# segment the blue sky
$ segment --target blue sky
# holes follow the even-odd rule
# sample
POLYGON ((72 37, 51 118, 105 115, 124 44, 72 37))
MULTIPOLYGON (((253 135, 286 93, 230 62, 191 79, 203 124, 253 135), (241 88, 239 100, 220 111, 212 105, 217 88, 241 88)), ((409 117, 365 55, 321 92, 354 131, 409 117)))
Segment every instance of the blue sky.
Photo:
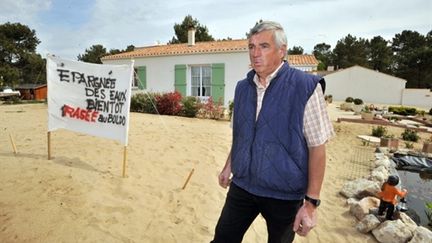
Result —
POLYGON ((162 1, 144 0, 0 0, 0 24, 8 22, 18 22, 26 25, 35 30, 40 42, 36 51, 45 57, 48 53, 74 60, 88 48, 95 44, 101 44, 108 49, 122 49, 131 44, 135 46, 145 46, 168 42, 174 35, 173 27, 175 23, 181 23, 186 15, 190 14, 209 29, 209 33, 216 39, 230 37, 234 39, 245 38, 245 33, 260 19, 278 21, 284 26, 287 35, 289 47, 300 46, 310 53, 316 44, 324 42, 334 47, 338 41, 349 34, 368 39, 379 35, 388 40, 403 30, 414 30, 424 35, 432 29, 432 0, 379 0, 375 1, 353 0, 269 0, 260 2, 240 0, 236 1, 220 0, 168 0, 162 1))
POLYGON ((41 11, 36 12, 36 18, 40 20, 43 24, 52 26, 52 27, 56 26, 65 28, 70 29, 74 29, 78 30, 81 26, 85 25, 85 23, 90 21, 95 1, 77 0, 73 1, 69 0, 57 0, 55 1, 46 1, 51 3, 49 6, 41 11))

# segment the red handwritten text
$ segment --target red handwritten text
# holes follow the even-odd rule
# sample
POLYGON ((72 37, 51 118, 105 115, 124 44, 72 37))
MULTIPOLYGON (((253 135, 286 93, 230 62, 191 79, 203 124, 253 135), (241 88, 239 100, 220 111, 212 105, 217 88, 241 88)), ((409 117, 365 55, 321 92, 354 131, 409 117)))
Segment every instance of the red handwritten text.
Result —
POLYGON ((68 105, 64 105, 61 109, 62 109, 62 116, 65 117, 65 116, 68 117, 77 119, 89 122, 96 122, 99 114, 99 112, 92 110, 83 109, 78 107, 79 108, 75 108, 73 107, 68 105))

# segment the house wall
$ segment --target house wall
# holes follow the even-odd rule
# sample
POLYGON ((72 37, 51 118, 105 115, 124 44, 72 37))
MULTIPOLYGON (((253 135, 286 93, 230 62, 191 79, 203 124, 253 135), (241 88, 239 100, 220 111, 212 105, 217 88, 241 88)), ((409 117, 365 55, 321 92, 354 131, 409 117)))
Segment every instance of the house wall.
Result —
POLYGON ((306 72, 310 72, 317 71, 317 66, 315 65, 291 65, 291 64, 289 65, 295 68, 306 72))
POLYGON ((47 86, 43 86, 43 87, 36 88, 34 91, 35 95, 34 93, 34 99, 37 100, 43 100, 47 99, 47 86))
POLYGON ((428 89, 405 89, 403 90, 402 99, 402 105, 407 106, 412 106, 422 108, 428 111, 432 108, 432 92, 428 89))
POLYGON ((334 100, 339 100, 343 101, 347 97, 359 98, 368 103, 389 104, 402 104, 402 95, 406 81, 402 79, 388 75, 372 70, 358 66, 349 68, 324 76, 327 85, 326 90, 326 95, 332 95, 334 100))
MULTIPOLYGON (((249 61, 248 52, 242 52, 240 53, 206 54, 192 55, 170 56, 147 57, 135 58, 135 67, 146 66, 146 71, 147 91, 154 92, 170 92, 174 91, 175 65, 182 64, 187 65, 187 87, 190 87, 190 67, 193 65, 202 65, 218 63, 225 63, 225 86, 224 105, 227 106, 229 101, 232 101, 234 97, 234 92, 237 82, 245 77, 247 72, 249 71, 249 61)), ((105 60, 103 64, 125 64, 131 62, 128 58, 127 60, 105 60)), ((190 89, 187 90, 187 95, 190 95, 190 89)))

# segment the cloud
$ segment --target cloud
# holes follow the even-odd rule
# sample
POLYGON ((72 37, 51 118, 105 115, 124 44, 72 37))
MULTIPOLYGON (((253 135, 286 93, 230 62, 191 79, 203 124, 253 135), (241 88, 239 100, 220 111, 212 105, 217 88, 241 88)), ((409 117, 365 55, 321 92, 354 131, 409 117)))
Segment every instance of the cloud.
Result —
POLYGON ((36 30, 37 37, 42 41, 37 50, 42 54, 51 53, 67 58, 74 59, 92 45, 101 44, 108 49, 123 49, 132 44, 136 46, 154 45, 156 42, 167 43, 174 35, 173 27, 175 23, 181 23, 186 15, 190 14, 203 25, 207 26, 210 34, 217 39, 229 38, 237 39, 244 38, 247 31, 260 19, 277 21, 281 23, 287 34, 289 47, 302 46, 306 52, 311 52, 315 44, 324 42, 334 47, 337 41, 349 34, 367 39, 379 35, 388 40, 405 29, 414 30, 424 34, 431 30, 432 16, 429 12, 432 8, 432 1, 428 0, 383 0, 378 3, 359 0, 270 0, 254 3, 244 0, 235 1, 221 0, 177 0, 151 1, 131 0, 123 3, 116 0, 67 0, 45 1, 21 0, 2 0, 2 7, 0 11, 0 22, 20 22, 36 30))
POLYGON ((49 9, 51 5, 51 0, 44 1, 14 0, 2 0, 2 5, 0 9, 0 23, 11 22, 11 23, 15 22, 19 22, 23 24, 29 24, 33 23, 37 20, 37 16, 39 12, 49 9))

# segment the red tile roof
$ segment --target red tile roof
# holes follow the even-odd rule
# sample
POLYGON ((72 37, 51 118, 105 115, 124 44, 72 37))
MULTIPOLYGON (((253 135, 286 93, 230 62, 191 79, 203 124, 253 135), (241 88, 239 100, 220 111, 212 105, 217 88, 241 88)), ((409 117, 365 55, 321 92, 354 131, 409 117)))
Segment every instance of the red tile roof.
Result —
POLYGON ((194 54, 213 53, 223 53, 244 52, 248 51, 248 40, 230 40, 228 41, 197 42, 195 45, 189 47, 187 43, 176 44, 160 45, 137 48, 133 51, 103 57, 102 60, 106 60, 127 59, 137 57, 163 56, 184 55, 194 54))
MULTIPOLYGON (((184 55, 197 54, 220 53, 248 52, 248 40, 243 39, 241 40, 213 41, 211 42, 198 42, 194 45, 189 47, 187 43, 176 44, 160 45, 143 47, 137 48, 133 51, 103 57, 102 60, 112 60, 136 58, 142 57, 163 56, 171 56, 184 55)), ((288 55, 287 59, 289 64, 295 66, 314 65, 318 65, 318 62, 314 55, 288 55)))
POLYGON ((311 65, 315 66, 319 64, 318 60, 316 59, 314 55, 306 54, 304 55, 288 55, 288 63, 291 65, 295 66, 308 65, 308 66, 311 65))

